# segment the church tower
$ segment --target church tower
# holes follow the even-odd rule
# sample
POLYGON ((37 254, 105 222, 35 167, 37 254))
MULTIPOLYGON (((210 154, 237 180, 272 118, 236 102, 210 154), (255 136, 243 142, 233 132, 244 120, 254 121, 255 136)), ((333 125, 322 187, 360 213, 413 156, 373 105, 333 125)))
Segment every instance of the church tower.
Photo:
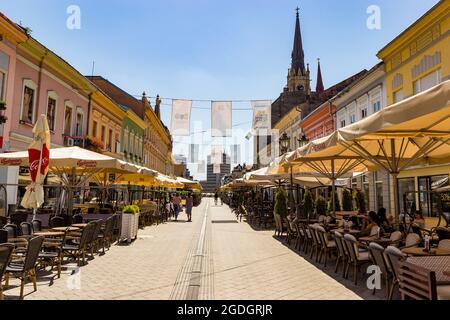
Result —
POLYGON ((301 34, 299 14, 299 8, 297 8, 296 21, 294 44, 292 55, 292 59, 291 66, 288 73, 288 80, 287 91, 292 92, 303 92, 307 95, 310 95, 311 91, 310 86, 310 75, 309 66, 305 70, 305 63, 303 47, 301 34))

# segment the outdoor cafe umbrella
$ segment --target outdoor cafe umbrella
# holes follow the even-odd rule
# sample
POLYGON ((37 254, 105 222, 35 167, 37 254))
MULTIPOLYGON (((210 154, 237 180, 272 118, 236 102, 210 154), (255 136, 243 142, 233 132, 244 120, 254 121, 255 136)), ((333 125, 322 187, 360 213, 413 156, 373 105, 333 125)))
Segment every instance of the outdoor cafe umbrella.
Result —
POLYGON ((21 203, 22 206, 27 209, 33 209, 35 216, 36 210, 44 203, 44 193, 43 184, 48 171, 50 150, 50 133, 46 115, 41 115, 41 116, 36 123, 33 129, 34 138, 28 149, 29 167, 32 182, 27 186, 26 191, 21 203))
POLYGON ((351 171, 363 172, 361 165, 372 171, 383 168, 393 176, 394 190, 395 212, 399 214, 398 200, 397 175, 402 171, 414 165, 444 164, 450 162, 450 81, 446 81, 426 91, 384 109, 354 124, 338 130, 326 137, 311 142, 304 147, 298 149, 283 160, 274 170, 280 170, 289 166, 297 171, 302 170, 308 167, 326 175, 351 171))
POLYGON ((189 188, 195 190, 202 190, 202 188, 199 182, 193 181, 182 177, 178 177, 176 178, 177 182, 181 183, 185 186, 183 187, 187 189, 189 188))

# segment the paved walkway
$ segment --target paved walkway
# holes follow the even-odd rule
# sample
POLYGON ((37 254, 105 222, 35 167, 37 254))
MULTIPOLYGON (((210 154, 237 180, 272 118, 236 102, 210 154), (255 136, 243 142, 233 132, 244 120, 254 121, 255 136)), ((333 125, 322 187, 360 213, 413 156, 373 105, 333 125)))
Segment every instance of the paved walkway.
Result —
MULTIPOLYGON (((206 198, 198 208, 194 208, 193 223, 185 222, 186 217, 182 214, 180 222, 171 222, 141 230, 137 240, 130 245, 115 245, 103 256, 97 256, 72 276, 73 270, 65 270, 60 279, 53 279, 51 274, 41 274, 38 284, 38 292, 32 292, 32 284, 27 284, 25 290, 25 299, 81 299, 85 300, 108 299, 149 299, 158 300, 175 299, 179 300, 192 299, 348 299, 374 298, 366 289, 352 286, 350 280, 335 280, 317 266, 305 259, 273 237, 273 231, 256 231, 245 222, 238 223, 234 215, 227 206, 215 206, 212 199, 206 198)), ((17 280, 11 280, 13 288, 5 291, 7 298, 16 299, 19 292, 17 280)))

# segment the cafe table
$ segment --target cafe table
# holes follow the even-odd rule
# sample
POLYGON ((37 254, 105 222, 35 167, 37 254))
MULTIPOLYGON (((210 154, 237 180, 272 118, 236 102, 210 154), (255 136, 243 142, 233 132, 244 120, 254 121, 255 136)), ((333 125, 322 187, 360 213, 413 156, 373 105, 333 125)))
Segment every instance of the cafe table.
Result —
POLYGON ((390 246, 389 245, 393 242, 388 238, 384 237, 378 238, 375 236, 367 236, 363 237, 359 237, 358 241, 367 243, 374 242, 384 247, 390 246))
POLYGON ((355 235, 360 233, 361 231, 356 229, 352 229, 348 230, 347 231, 342 228, 340 228, 333 231, 336 231, 342 234, 350 234, 355 235))
POLYGON ((436 276, 436 281, 438 285, 450 285, 450 256, 424 256, 420 257, 408 257, 407 262, 424 268, 435 272, 436 276))
POLYGON ((61 232, 70 231, 68 232, 79 231, 80 229, 81 228, 75 227, 71 226, 73 227, 58 227, 52 228, 52 230, 57 232, 61 232))
POLYGON ((404 254, 406 254, 410 256, 450 256, 450 251, 448 250, 441 249, 437 248, 433 248, 432 247, 431 252, 426 252, 423 247, 412 247, 408 248, 405 248, 401 250, 404 254))
POLYGON ((76 228, 83 229, 89 224, 85 223, 81 223, 79 224, 72 224, 72 227, 76 228))
POLYGON ((35 232, 34 235, 37 236, 41 236, 47 238, 51 238, 60 237, 64 236, 65 233, 60 231, 46 231, 44 232, 35 232))

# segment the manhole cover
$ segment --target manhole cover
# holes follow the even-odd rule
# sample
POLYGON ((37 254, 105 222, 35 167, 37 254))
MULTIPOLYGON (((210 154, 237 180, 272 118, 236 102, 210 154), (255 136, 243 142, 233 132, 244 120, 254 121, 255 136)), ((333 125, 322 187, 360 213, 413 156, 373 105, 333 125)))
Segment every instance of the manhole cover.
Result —
POLYGON ((215 223, 222 223, 226 224, 227 223, 238 223, 238 221, 236 220, 213 220, 210 222, 215 223))

